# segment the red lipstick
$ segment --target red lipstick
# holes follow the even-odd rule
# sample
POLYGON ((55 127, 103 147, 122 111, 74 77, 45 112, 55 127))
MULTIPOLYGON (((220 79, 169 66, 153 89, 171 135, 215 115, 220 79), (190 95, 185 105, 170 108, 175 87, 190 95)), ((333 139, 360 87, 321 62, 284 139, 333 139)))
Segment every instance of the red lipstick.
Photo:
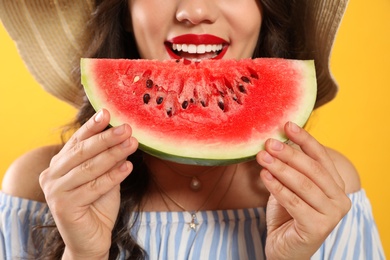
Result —
POLYGON ((175 37, 168 41, 169 42, 175 44, 224 44, 228 44, 228 42, 223 39, 213 35, 205 34, 198 35, 196 34, 184 34, 186 35, 182 35, 175 37))
MULTIPOLYGON (((213 35, 207 34, 185 34, 173 38, 165 42, 165 46, 168 53, 172 59, 181 59, 181 58, 197 60, 208 59, 222 59, 227 50, 229 43, 225 40, 219 37, 213 35), (188 52, 184 50, 182 51, 175 51, 172 45, 181 45, 181 44, 189 46, 193 45, 192 47, 201 45, 205 45, 210 47, 210 45, 219 45, 221 49, 212 51, 209 50, 206 55, 205 52, 188 54, 188 52)), ((205 48, 205 46, 202 47, 205 48)))

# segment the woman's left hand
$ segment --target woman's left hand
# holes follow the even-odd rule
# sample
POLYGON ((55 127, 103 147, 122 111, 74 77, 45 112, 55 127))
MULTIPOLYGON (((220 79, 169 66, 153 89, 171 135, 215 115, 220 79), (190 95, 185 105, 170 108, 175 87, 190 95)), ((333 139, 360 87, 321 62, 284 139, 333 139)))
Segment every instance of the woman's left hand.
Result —
POLYGON ((309 259, 318 249, 330 233, 350 209, 351 203, 344 190, 345 185, 326 149, 304 130, 293 123, 288 122, 285 126, 285 133, 290 140, 300 147, 298 150, 284 143, 271 139, 266 142, 265 150, 260 152, 257 156, 257 161, 263 168, 260 174, 262 180, 271 194, 267 207, 267 238, 265 251, 268 259, 309 259))

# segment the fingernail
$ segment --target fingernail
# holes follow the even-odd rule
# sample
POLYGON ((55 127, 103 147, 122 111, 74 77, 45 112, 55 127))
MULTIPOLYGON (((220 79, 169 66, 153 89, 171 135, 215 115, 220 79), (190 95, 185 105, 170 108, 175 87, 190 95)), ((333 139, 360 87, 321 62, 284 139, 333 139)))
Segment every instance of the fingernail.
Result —
POLYGON ((120 166, 119 170, 123 172, 128 170, 127 161, 126 161, 120 166))
POLYGON ((292 132, 297 133, 299 132, 301 128, 299 126, 292 122, 289 122, 289 127, 292 132))
POLYGON ((103 111, 101 110, 96 114, 94 119, 96 123, 100 123, 102 121, 103 117, 103 111))
POLYGON ((114 132, 115 135, 121 135, 125 132, 125 128, 124 125, 122 125, 117 127, 116 127, 113 132, 114 132))
POLYGON ((269 164, 274 162, 274 158, 267 152, 264 151, 262 155, 262 157, 263 161, 269 164))
POLYGON ((277 140, 273 139, 270 140, 271 144, 270 143, 271 149, 272 149, 276 151, 281 151, 283 148, 283 144, 277 140))

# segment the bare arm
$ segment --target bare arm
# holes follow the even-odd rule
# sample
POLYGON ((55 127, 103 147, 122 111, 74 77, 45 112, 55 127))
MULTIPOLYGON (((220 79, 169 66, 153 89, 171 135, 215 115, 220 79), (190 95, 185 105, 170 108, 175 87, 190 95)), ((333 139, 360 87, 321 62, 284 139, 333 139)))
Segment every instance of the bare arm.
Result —
POLYGON ((39 183, 39 176, 45 169, 49 167, 50 162, 54 155, 58 153, 62 146, 60 145, 55 145, 51 146, 44 146, 30 151, 20 157, 13 162, 5 173, 2 183, 2 191, 7 194, 17 197, 43 202, 45 202, 45 198, 39 183))

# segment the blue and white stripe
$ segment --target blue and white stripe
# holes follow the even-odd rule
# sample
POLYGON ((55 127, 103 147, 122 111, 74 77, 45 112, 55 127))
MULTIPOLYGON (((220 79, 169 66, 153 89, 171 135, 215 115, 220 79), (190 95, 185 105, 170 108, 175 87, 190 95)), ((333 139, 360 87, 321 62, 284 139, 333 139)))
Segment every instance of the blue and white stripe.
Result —
POLYGON ((328 237, 321 247, 311 259, 333 259, 374 260, 385 259, 384 252, 381 243, 377 227, 373 218, 371 205, 363 189, 359 192, 349 195, 352 203, 352 207, 350 211, 342 220, 328 237))
MULTIPOLYGON (((192 219, 190 214, 186 212, 141 212, 136 227, 132 232, 148 254, 148 259, 210 259, 214 260, 223 259, 264 259, 264 241, 266 233, 265 212, 262 208, 251 209, 211 211, 202 211, 197 213, 197 220, 199 224, 196 231, 190 230, 188 224, 192 219)), ((366 196, 365 192, 363 190, 349 195, 353 205, 351 210, 342 220, 311 259, 351 259, 356 260, 373 259, 377 260, 385 259, 384 253, 373 217, 370 203, 366 196)), ((44 219, 48 217, 48 210, 46 204, 10 196, 0 192, 0 259, 8 260, 28 258, 27 249, 31 247, 31 229, 37 222, 38 214, 41 209, 45 211, 44 219)))
POLYGON ((245 209, 241 210, 203 211, 197 213, 197 220, 199 224, 195 231, 189 228, 188 224, 192 220, 190 212, 143 212, 139 217, 137 228, 133 233, 137 237, 139 244, 143 246, 151 259, 227 259, 227 253, 231 259, 263 259, 264 255, 260 233, 262 235, 265 231, 265 214, 263 209, 245 209))
POLYGON ((48 210, 46 204, 30 200, 23 199, 6 195, 7 194, 0 193, 0 259, 8 260, 19 259, 26 259, 32 257, 27 254, 28 248, 31 248, 31 230, 37 223, 38 215, 42 209, 44 218, 48 217, 48 210))

